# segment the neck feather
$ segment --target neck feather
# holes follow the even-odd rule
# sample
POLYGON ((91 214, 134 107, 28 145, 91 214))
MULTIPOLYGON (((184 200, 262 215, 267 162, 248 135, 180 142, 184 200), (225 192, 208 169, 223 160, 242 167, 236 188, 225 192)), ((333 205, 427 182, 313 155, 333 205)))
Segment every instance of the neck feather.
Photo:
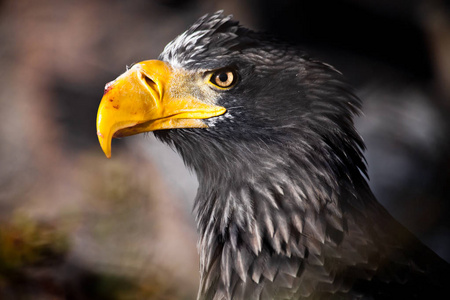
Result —
POLYGON ((264 148, 255 148, 247 151, 240 149, 238 159, 227 158, 228 165, 215 165, 215 169, 202 166, 196 170, 200 185, 195 204, 196 219, 200 236, 199 245, 201 264, 201 287, 199 292, 201 299, 230 299, 232 294, 239 288, 243 289, 242 293, 255 292, 272 283, 275 278, 295 278, 305 265, 305 261, 321 260, 323 252, 339 246, 348 227, 348 220, 342 216, 351 205, 358 205, 356 196, 358 188, 350 178, 360 178, 357 184, 366 187, 365 180, 357 167, 352 170, 339 167, 343 162, 341 158, 336 157, 336 161, 329 162, 329 155, 322 154, 311 157, 295 148, 291 153, 285 149, 275 154, 264 151, 264 148))
MULTIPOLYGON (((285 293, 296 293, 300 284, 302 293, 312 293, 316 284, 326 285, 333 281, 329 278, 341 270, 334 269, 356 262, 354 250, 361 249, 364 254, 360 259, 361 263, 367 262, 373 246, 364 236, 368 233, 358 230, 356 217, 367 218, 362 212, 367 204, 358 199, 373 199, 364 177, 365 167, 361 152, 360 141, 355 141, 353 136, 330 138, 314 136, 310 137, 286 136, 271 134, 269 139, 229 135, 224 138, 213 136, 213 131, 181 129, 176 131, 159 132, 157 136, 175 147, 183 158, 187 166, 194 170, 199 180, 199 188, 194 207, 200 236, 198 245, 200 254, 201 280, 198 299, 251 299, 257 293, 265 293, 278 296, 283 295, 280 287, 291 287, 285 293), (329 260, 340 255, 337 264, 329 260), (321 273, 323 278, 309 278, 321 273), (351 244, 353 240, 360 244, 351 244)), ((293 295, 285 295, 289 299, 293 295)))

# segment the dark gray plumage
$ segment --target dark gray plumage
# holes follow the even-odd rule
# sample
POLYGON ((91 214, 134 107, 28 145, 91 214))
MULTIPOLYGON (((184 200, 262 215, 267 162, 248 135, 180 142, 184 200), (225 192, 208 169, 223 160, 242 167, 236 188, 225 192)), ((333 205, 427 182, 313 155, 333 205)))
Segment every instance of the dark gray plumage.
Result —
POLYGON ((195 72, 225 68, 234 69, 239 79, 234 87, 222 93, 217 104, 227 108, 227 114, 206 120, 207 129, 182 129, 155 131, 156 136, 176 148, 188 166, 197 174, 200 184, 195 203, 196 220, 198 224, 201 276, 199 299, 430 299, 446 291, 445 285, 450 279, 448 265, 393 219, 376 200, 366 182, 366 167, 362 152, 365 146, 353 127, 353 116, 360 112, 360 101, 345 82, 340 73, 328 65, 309 58, 297 48, 244 28, 219 12, 202 18, 167 46, 159 58, 174 66, 195 72))

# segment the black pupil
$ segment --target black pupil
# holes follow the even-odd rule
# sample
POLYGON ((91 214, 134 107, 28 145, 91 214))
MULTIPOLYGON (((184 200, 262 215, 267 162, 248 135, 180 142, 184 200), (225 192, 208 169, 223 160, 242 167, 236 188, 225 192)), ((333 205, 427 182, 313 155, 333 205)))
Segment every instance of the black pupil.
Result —
POLYGON ((218 79, 222 82, 226 82, 228 79, 228 75, 225 73, 220 73, 218 77, 218 79))

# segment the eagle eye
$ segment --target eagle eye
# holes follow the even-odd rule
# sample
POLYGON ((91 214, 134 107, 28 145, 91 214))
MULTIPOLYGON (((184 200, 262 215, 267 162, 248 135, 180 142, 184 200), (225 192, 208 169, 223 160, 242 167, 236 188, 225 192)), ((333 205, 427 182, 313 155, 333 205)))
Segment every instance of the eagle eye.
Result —
POLYGON ((210 78, 210 82, 217 87, 224 89, 232 87, 236 82, 237 78, 237 75, 234 70, 228 69, 221 69, 212 73, 212 75, 210 78))

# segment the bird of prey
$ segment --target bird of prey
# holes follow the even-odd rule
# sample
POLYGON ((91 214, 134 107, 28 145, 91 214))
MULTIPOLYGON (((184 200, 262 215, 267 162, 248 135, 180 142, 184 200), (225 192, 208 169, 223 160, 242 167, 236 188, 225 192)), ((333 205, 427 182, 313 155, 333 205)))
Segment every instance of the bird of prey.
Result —
POLYGON ((360 112, 360 101, 338 71, 329 65, 310 58, 296 46, 245 28, 228 16, 219 12, 203 17, 166 46, 159 59, 139 62, 106 86, 97 116, 97 133, 101 146, 107 157, 111 156, 111 138, 151 131, 162 141, 172 146, 181 156, 188 167, 195 171, 199 184, 194 210, 199 233, 200 271, 201 276, 198 299, 230 300, 269 299, 433 299, 445 295, 450 279, 450 266, 423 244, 392 217, 376 200, 367 183, 366 164, 363 156, 364 144, 354 127, 353 117, 360 112))

